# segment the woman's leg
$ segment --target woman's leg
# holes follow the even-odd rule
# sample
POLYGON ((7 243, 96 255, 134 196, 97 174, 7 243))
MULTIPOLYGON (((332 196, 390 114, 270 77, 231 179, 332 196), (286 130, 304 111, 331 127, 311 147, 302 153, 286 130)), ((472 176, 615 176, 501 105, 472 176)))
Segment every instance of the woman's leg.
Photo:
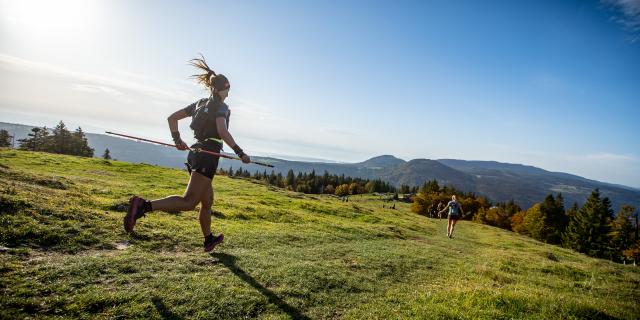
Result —
POLYGON ((202 232, 205 237, 209 236, 211 233, 211 208, 213 204, 213 200, 214 198, 212 185, 210 184, 206 191, 203 193, 200 201, 201 205, 199 213, 199 220, 202 232))
POLYGON ((452 219, 453 221, 451 227, 450 235, 452 238, 454 230, 456 224, 458 220, 456 219, 452 219))
POLYGON ((151 201, 152 210, 177 211, 193 210, 201 200, 203 195, 211 185, 211 179, 197 172, 192 172, 187 188, 183 196, 171 196, 161 199, 151 201))
POLYGON ((448 217, 448 221, 447 234, 450 238, 451 235, 451 229, 452 221, 451 217, 448 217))

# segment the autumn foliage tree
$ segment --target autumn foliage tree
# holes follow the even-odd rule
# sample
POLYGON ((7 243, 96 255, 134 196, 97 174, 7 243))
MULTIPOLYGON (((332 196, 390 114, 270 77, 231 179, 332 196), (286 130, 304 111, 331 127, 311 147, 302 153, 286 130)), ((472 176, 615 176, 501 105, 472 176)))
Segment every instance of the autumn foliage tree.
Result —
MULTIPOLYGON (((621 261, 625 260, 625 250, 629 250, 632 249, 638 240, 636 234, 638 226, 636 221, 637 215, 633 206, 625 205, 620 210, 616 216, 610 223, 611 230, 609 234, 610 240, 611 256, 614 261, 621 261)), ((631 254, 631 260, 636 260, 633 254, 631 254)))

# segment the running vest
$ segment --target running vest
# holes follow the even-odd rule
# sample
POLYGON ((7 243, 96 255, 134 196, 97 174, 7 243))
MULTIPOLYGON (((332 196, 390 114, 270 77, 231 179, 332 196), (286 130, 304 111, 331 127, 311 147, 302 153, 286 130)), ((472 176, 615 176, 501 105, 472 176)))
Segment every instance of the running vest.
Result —
POLYGON ((455 216, 459 215, 460 211, 459 203, 456 201, 451 201, 448 203, 449 207, 449 214, 451 215, 455 215, 455 216))
POLYGON ((229 126, 230 111, 227 105, 215 98, 204 98, 185 108, 185 112, 192 117, 192 121, 189 127, 194 131, 194 135, 197 140, 201 142, 208 140, 214 140, 222 144, 222 141, 217 128, 216 118, 223 117, 226 119, 227 129, 229 126))

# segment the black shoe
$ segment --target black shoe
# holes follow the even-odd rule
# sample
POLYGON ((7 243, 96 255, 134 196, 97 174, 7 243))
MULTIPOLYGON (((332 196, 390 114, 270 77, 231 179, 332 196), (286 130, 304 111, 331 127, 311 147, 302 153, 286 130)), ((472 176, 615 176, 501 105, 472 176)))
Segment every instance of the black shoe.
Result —
POLYGON ((130 198, 128 211, 123 220, 124 224, 124 228, 126 232, 132 232, 136 223, 136 220, 140 218, 145 216, 143 208, 145 200, 142 198, 134 196, 130 198))
POLYGON ((215 247, 217 245, 223 242, 224 238, 224 236, 225 235, 221 234, 217 237, 212 234, 205 239, 204 244, 204 252, 208 252, 212 251, 215 247))

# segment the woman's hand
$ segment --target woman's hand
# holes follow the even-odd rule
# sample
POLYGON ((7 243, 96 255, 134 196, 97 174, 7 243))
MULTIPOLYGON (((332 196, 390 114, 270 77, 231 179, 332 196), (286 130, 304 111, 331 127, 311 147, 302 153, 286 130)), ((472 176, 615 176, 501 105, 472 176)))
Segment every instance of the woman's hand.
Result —
POLYGON ((172 131, 171 134, 175 145, 178 150, 188 150, 189 148, 187 144, 181 139, 179 131, 172 131))
POLYGON ((242 162, 246 164, 249 164, 251 161, 249 156, 245 154, 243 154, 241 158, 242 162))
POLYGON ((176 140, 178 141, 174 141, 177 149, 182 151, 183 150, 189 150, 189 146, 183 141, 180 139, 176 140))

